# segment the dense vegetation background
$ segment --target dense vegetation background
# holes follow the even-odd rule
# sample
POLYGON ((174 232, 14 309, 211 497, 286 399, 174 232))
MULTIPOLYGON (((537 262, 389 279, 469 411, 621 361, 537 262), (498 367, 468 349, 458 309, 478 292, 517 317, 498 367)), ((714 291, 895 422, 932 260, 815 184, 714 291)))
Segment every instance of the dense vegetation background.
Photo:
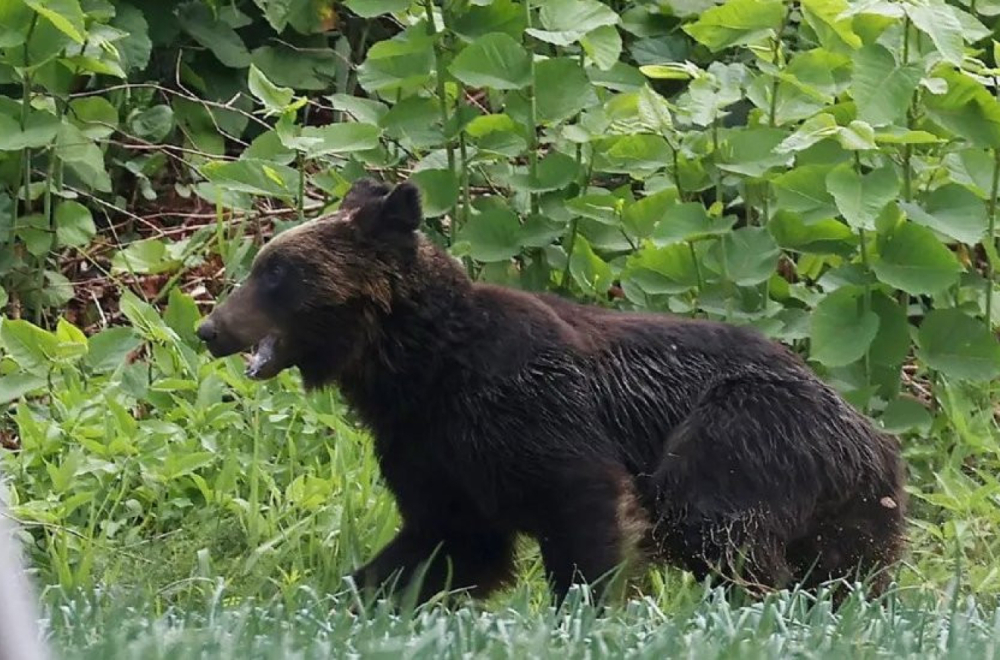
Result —
MULTIPOLYGON (((1000 470, 997 209, 1000 174, 1000 51, 997 0, 665 0, 636 2, 473 0, 242 0, 214 1, 9 0, 0 4, 0 388, 3 485, 39 579, 65 630, 77 635, 74 594, 88 593, 87 622, 104 598, 140 593, 157 609, 197 602, 344 591, 341 575, 389 538, 397 521, 393 504, 380 485, 369 445, 333 392, 304 397, 292 372, 264 385, 246 381, 239 358, 211 362, 192 334, 201 313, 245 272, 264 239, 302 220, 334 209, 352 180, 370 171, 388 180, 413 179, 423 191, 429 233, 464 261, 473 277, 624 308, 662 310, 751 324, 793 347, 852 401, 902 437, 911 470, 913 548, 899 574, 900 587, 954 603, 959 594, 1000 594, 1000 470)), ((658 591, 627 628, 636 640, 694 586, 678 572, 659 572, 658 591)), ((540 604, 538 560, 529 546, 522 563, 530 585, 512 599, 540 604)), ((711 619, 693 615, 672 624, 679 630, 711 619)), ((873 631, 887 629, 861 604, 873 631)), ((426 630, 462 621, 431 618, 426 630)))

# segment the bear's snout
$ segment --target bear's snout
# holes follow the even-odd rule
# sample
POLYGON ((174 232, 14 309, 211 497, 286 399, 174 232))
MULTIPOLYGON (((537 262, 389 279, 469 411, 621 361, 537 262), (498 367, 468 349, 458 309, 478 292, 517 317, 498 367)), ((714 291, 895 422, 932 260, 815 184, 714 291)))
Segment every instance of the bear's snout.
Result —
POLYGON ((211 320, 207 320, 198 326, 196 333, 197 337, 204 342, 209 343, 213 341, 217 337, 218 333, 214 323, 211 320))
POLYGON ((225 331, 215 319, 210 316, 197 327, 196 336, 203 341, 211 354, 216 358, 221 358, 238 352, 249 347, 244 345, 235 337, 225 331))

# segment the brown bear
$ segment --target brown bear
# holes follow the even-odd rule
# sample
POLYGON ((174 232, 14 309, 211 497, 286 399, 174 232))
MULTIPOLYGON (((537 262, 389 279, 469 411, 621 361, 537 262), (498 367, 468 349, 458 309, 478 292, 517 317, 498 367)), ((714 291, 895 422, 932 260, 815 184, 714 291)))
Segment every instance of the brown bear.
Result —
POLYGON ((874 576, 872 590, 881 593, 904 544, 904 469, 896 439, 879 431, 790 351, 745 327, 659 314, 618 311, 471 281, 461 265, 417 230, 423 214, 417 188, 362 180, 353 186, 334 215, 313 220, 276 236, 258 253, 247 280, 208 316, 196 332, 216 357, 252 350, 248 376, 265 379, 290 366, 298 367, 307 389, 334 384, 371 430, 382 476, 396 498, 403 523, 397 536, 352 577, 363 588, 402 586, 421 577, 416 595, 421 602, 448 586, 483 597, 511 579, 516 534, 537 538, 550 585, 560 601, 575 582, 597 583, 632 555, 679 565, 701 578, 713 574, 765 589, 800 583, 807 587, 832 579, 874 576))

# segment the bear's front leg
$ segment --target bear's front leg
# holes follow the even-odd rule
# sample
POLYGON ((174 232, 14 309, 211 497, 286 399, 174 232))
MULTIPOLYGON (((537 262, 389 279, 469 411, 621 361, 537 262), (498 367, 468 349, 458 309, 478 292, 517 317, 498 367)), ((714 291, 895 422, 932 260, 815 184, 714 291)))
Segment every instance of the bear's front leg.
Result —
POLYGON ((513 535, 493 531, 433 532, 404 526, 400 533, 370 561, 351 576, 358 588, 367 593, 382 590, 391 596, 409 588, 417 587, 416 604, 425 602, 445 589, 466 590, 476 597, 484 597, 510 579, 513 571, 514 543, 513 535))

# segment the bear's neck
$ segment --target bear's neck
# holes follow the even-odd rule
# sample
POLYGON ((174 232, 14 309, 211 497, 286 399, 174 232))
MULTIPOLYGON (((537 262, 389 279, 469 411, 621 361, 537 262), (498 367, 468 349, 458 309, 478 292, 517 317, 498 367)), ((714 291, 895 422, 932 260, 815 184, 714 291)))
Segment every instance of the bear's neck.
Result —
POLYGON ((474 307, 472 282, 463 274, 443 282, 431 277, 430 283, 396 299, 390 312, 381 315, 377 332, 337 380, 341 390, 349 402, 369 425, 375 427, 408 417, 412 412, 424 410, 431 397, 438 399, 444 394, 443 389, 459 386, 467 375, 463 355, 485 329, 479 327, 474 307))

